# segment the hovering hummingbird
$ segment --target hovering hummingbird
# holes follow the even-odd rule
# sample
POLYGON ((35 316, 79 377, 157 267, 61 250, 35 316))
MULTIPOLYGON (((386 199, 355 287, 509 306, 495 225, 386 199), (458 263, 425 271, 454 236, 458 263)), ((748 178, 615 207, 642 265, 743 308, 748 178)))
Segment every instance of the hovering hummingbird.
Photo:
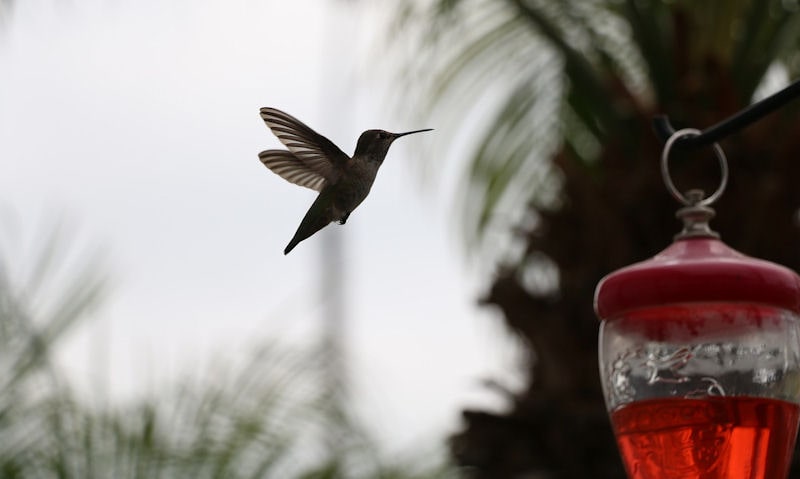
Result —
POLYGON ((393 141, 402 136, 432 130, 424 129, 400 133, 393 133, 382 130, 367 130, 360 135, 353 157, 349 157, 327 138, 319 134, 292 116, 274 108, 260 108, 262 119, 288 150, 267 150, 258 154, 261 162, 275 173, 292 183, 312 189, 320 193, 306 214, 293 237, 285 249, 283 254, 288 254, 297 244, 311 236, 333 221, 338 221, 340 225, 344 225, 350 214, 368 195, 377 173, 393 141))

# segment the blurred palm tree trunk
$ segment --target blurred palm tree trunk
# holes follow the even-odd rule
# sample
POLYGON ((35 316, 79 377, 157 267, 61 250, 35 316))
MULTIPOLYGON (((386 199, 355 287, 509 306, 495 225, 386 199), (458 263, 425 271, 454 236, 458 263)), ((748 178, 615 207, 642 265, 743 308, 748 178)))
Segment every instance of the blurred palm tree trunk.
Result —
MULTIPOLYGON (((320 285, 323 304, 321 353, 326 360, 326 395, 330 398, 327 404, 330 409, 331 425, 325 432, 325 440, 332 459, 344 457, 348 443, 347 438, 353 435, 348 418, 348 387, 349 379, 347 357, 347 264, 345 260, 346 248, 346 228, 323 231, 320 251, 322 270, 320 285)), ((349 7, 350 1, 328 2, 327 8, 331 10, 326 20, 327 33, 324 44, 320 45, 325 61, 323 67, 327 80, 320 96, 327 99, 323 113, 328 123, 344 129, 352 120, 353 95, 352 72, 356 69, 351 61, 336 54, 343 48, 340 42, 346 43, 345 48, 352 47, 357 41, 358 9, 350 8, 347 22, 352 25, 343 26, 341 9, 349 7)))

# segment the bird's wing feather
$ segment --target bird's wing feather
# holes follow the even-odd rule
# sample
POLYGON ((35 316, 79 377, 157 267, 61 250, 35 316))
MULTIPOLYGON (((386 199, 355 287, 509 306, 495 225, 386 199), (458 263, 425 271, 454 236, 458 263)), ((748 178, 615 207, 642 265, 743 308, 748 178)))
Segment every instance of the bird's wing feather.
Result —
POLYGON ((320 192, 327 182, 325 177, 318 172, 312 169, 303 162, 298 159, 292 152, 284 150, 267 150, 259 153, 259 158, 263 164, 275 173, 290 182, 320 192))
POLYGON ((335 181, 336 171, 347 164, 350 158, 332 142, 289 114, 273 108, 260 108, 260 115, 267 125, 284 145, 304 164, 311 170, 318 173, 331 182, 335 181))

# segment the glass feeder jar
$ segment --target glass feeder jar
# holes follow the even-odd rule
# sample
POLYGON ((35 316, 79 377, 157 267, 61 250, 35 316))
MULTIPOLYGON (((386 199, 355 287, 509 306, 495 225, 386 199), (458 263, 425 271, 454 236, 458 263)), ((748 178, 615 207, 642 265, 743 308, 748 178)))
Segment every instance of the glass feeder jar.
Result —
POLYGON ((613 272, 598 284, 595 295, 595 310, 601 321, 599 340, 599 365, 605 401, 628 477, 634 479, 785 479, 797 435, 800 401, 800 276, 783 266, 745 256, 724 244, 706 225, 714 210, 700 206, 683 208, 685 229, 670 246, 653 258, 613 272))

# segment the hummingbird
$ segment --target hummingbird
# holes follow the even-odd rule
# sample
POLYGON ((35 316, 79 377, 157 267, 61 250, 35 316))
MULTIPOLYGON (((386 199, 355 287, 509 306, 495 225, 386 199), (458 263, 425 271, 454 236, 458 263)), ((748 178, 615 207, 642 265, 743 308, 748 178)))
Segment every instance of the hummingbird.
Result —
POLYGON ((260 152, 258 157, 266 167, 289 182, 320 192, 302 220, 294 236, 284 250, 287 255, 297 244, 311 236, 332 222, 337 221, 341 225, 345 224, 350 214, 366 198, 393 141, 403 136, 433 130, 425 129, 396 133, 376 129, 364 131, 359 137, 353 156, 348 156, 332 142, 289 114, 274 108, 265 107, 260 109, 261 118, 288 150, 271 149, 260 152))

